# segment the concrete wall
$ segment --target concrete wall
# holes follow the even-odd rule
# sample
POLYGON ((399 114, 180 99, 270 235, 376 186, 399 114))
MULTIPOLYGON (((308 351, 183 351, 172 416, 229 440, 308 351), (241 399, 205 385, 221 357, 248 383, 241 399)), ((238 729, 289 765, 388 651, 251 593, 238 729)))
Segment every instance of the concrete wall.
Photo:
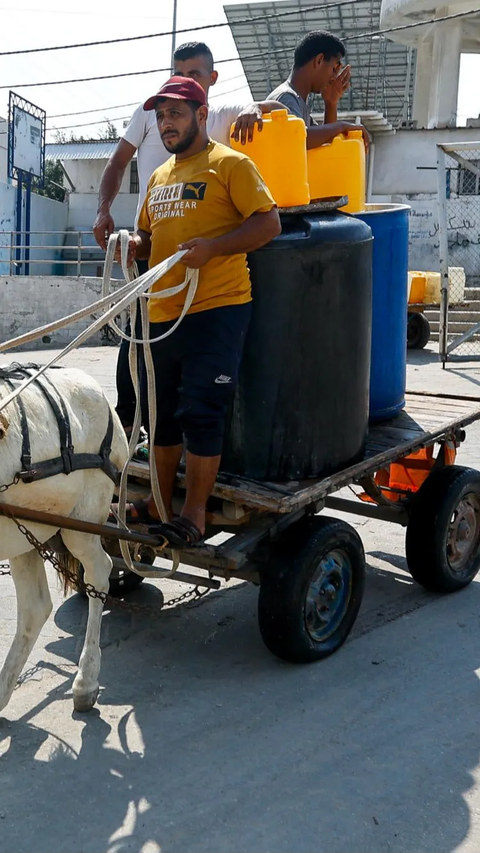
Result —
MULTIPOLYGON (((55 201, 32 192, 31 201, 31 232, 63 232, 56 234, 31 233, 30 274, 37 275, 49 275, 61 272, 59 265, 50 262, 61 259, 61 250, 64 240, 64 233, 67 229, 68 211, 68 204, 55 201), (59 248, 47 249, 35 248, 35 246, 58 246, 59 248), (49 262, 35 264, 35 259, 49 262)), ((0 183, 0 274, 10 274, 10 246, 12 239, 11 232, 15 230, 16 187, 12 184, 0 183)), ((23 192, 22 200, 23 206, 23 221, 24 223, 25 192, 23 192)))
MULTIPOLYGON (((0 276, 0 303, 2 307, 0 314, 0 340, 4 341, 59 319, 96 301, 101 295, 101 280, 97 278, 75 278, 55 276, 38 277, 31 276, 0 276)), ((63 347, 72 340, 91 323, 93 318, 88 317, 66 328, 51 333, 49 337, 35 341, 19 349, 47 349, 51 347, 63 347)), ((87 341, 92 345, 98 345, 106 342, 106 332, 99 332, 87 341)), ((5 353, 2 359, 9 358, 5 353)))
MULTIPOLYGON (((443 142, 477 141, 480 153, 480 130, 476 127, 439 130, 401 130, 390 136, 380 136, 375 140, 372 202, 391 202, 408 204, 411 208, 409 220, 409 268, 439 271, 438 209, 436 159, 437 144, 443 142)), ((448 233, 450 266, 464 266, 468 276, 478 276, 478 244, 480 240, 480 196, 465 196, 455 199, 454 210, 455 216, 450 216, 448 233), (468 228, 463 227, 468 222, 468 228)))
MULTIPOLYGON (((98 190, 102 174, 108 161, 100 159, 96 160, 63 160, 63 165, 73 184, 77 193, 94 193, 98 196, 98 190)), ((129 194, 130 190, 130 173, 131 165, 126 168, 119 192, 129 194)))
MULTIPOLYGON (((91 230, 96 217, 96 213, 98 204, 98 187, 96 193, 71 193, 69 201, 69 217, 68 224, 71 229, 84 231, 91 230)), ((123 227, 132 230, 133 226, 137 204, 137 196, 129 193, 124 193, 117 196, 112 206, 112 214, 117 228, 123 227)))
MULTIPOLYGON (((91 229, 96 216, 98 201, 98 193, 101 177, 108 160, 67 160, 63 164, 76 190, 70 194, 69 227, 75 230, 87 231, 91 229)), ((125 171, 119 192, 112 207, 112 213, 117 227, 132 229, 134 221, 137 203, 137 194, 130 194, 130 164, 125 171)))
POLYGON ((372 194, 378 196, 396 194, 410 194, 437 193, 436 175, 436 147, 437 143, 474 142, 478 141, 480 150, 480 128, 459 128, 439 130, 399 130, 393 135, 380 135, 375 138, 372 194))

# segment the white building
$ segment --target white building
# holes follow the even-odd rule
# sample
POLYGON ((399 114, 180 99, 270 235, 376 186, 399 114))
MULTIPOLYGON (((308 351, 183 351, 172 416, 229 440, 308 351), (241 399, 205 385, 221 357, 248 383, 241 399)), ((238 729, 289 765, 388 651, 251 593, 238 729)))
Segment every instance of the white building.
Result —
MULTIPOLYGON (((104 169, 117 144, 117 142, 99 141, 46 144, 46 161, 61 161, 65 176, 64 184, 69 192, 69 208, 68 227, 73 230, 87 231, 91 230, 96 214, 100 181, 104 169)), ((118 194, 112 207, 112 213, 117 227, 132 229, 134 220, 138 197, 138 178, 136 158, 135 157, 127 168, 118 194)))

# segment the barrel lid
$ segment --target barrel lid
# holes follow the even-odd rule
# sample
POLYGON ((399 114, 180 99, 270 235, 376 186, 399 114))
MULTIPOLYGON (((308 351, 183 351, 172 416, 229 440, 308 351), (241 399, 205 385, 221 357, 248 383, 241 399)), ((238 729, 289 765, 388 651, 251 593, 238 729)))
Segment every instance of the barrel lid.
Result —
POLYGON ((304 205, 288 207, 281 207, 278 209, 280 214, 300 214, 320 212, 329 212, 337 210, 348 204, 348 196, 344 196, 340 197, 333 197, 317 199, 312 200, 308 205, 304 205))

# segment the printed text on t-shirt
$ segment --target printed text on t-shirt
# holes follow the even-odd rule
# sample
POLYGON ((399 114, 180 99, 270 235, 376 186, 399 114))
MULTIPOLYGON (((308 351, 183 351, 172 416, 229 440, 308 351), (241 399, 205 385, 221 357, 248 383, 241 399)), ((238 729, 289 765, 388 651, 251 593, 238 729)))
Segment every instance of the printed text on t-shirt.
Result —
POLYGON ((194 182, 189 182, 153 187, 150 192, 148 200, 148 206, 150 218, 152 222, 163 218, 178 217, 183 217, 187 209, 196 209, 197 201, 203 201, 205 196, 207 186, 206 182, 194 182))

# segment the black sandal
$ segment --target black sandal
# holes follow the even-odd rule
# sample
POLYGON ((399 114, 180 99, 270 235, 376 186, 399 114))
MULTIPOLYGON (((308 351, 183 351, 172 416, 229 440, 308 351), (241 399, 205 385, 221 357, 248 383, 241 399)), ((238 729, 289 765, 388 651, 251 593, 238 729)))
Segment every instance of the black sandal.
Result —
POLYGON ((149 533, 153 535, 160 535, 164 536, 172 547, 183 549, 192 547, 201 543, 203 539, 203 535, 199 529, 192 521, 187 518, 182 516, 178 516, 169 522, 157 522, 149 527, 149 533))

